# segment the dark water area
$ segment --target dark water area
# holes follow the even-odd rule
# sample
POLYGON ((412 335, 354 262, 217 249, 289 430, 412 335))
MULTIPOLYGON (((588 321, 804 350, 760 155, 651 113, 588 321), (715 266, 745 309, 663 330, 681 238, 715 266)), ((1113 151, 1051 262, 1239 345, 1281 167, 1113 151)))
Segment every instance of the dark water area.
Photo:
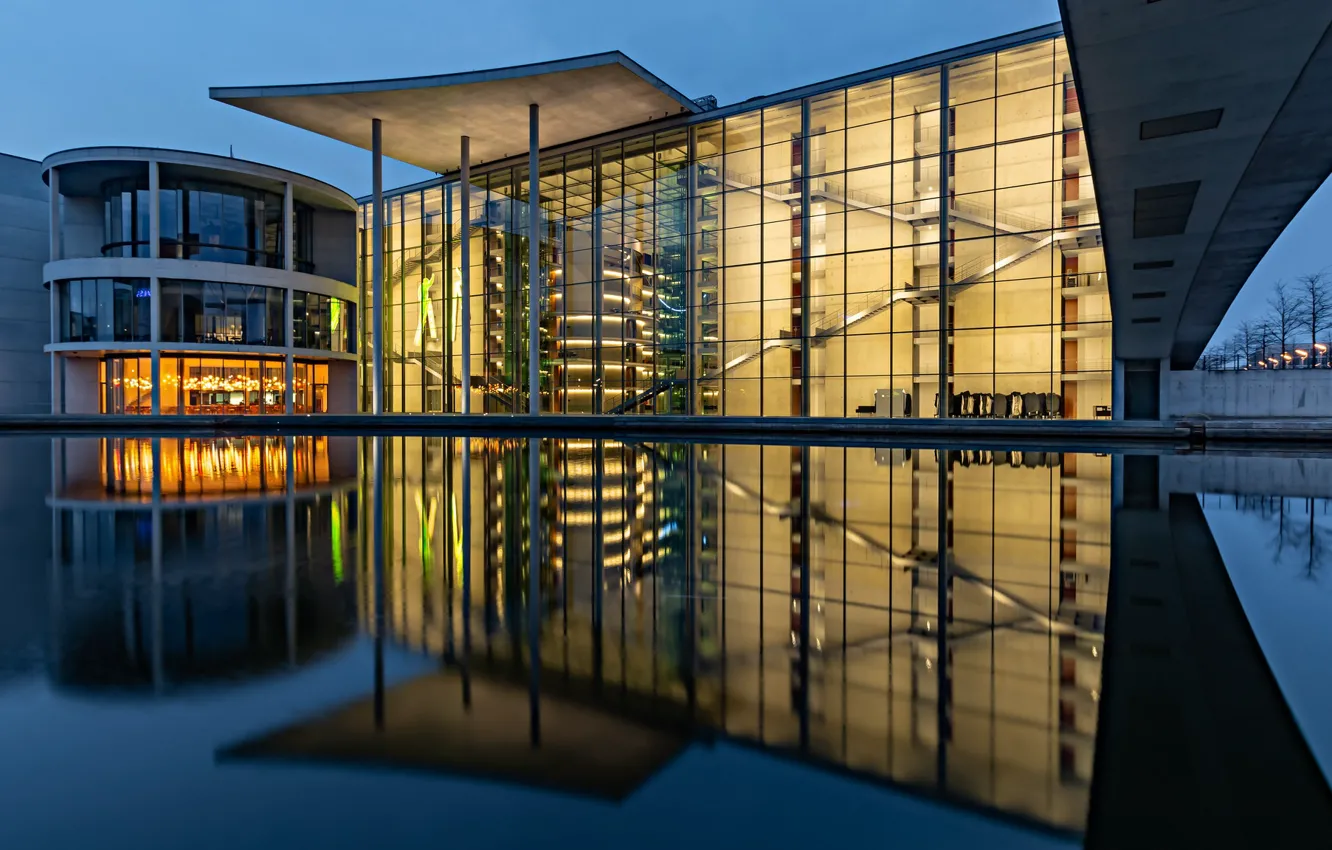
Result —
POLYGON ((485 846, 894 846, 977 847, 1246 845, 1332 827, 1332 688, 1325 673, 1332 642, 1332 460, 1318 457, 650 443, 563 439, 259 437, 232 438, 0 438, 0 825, 0 847, 416 847, 448 842, 485 846))

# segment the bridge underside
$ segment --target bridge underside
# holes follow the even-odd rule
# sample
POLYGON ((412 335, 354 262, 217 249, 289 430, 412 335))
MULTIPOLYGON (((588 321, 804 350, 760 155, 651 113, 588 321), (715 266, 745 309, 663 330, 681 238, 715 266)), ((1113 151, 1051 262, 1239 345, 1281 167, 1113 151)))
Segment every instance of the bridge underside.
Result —
POLYGON ((1244 0, 1222 4, 1199 0, 1128 4, 1113 0, 1061 0, 1060 5, 1079 84, 1102 224, 1111 291, 1116 359, 1125 363, 1163 362, 1176 369, 1192 368, 1244 282, 1292 218, 1332 171, 1332 114, 1320 100, 1332 85, 1332 6, 1321 0, 1244 0))

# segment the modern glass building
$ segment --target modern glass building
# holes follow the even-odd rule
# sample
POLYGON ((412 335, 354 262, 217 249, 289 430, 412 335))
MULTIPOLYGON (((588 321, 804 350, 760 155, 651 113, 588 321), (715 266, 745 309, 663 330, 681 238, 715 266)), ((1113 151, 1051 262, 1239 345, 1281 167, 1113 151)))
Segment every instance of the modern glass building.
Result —
POLYGON ((53 154, 41 165, 51 193, 51 259, 43 271, 51 296, 52 412, 144 414, 248 414, 356 411, 357 297, 354 256, 355 203, 348 195, 318 181, 274 168, 223 157, 156 149, 88 148, 53 154))
POLYGON ((717 109, 707 103, 599 137, 540 150, 537 270, 530 276, 528 160, 499 159, 469 168, 470 207, 464 213, 459 170, 383 197, 383 315, 373 314, 374 198, 360 200, 359 226, 364 408, 372 408, 374 323, 382 323, 384 410, 410 412, 461 411, 466 382, 472 411, 527 411, 529 404, 530 277, 536 281, 540 410, 569 413, 932 417, 943 411, 953 417, 1089 418, 1109 414, 1111 402, 1111 319, 1100 227, 1077 91, 1063 36, 1057 26, 717 109))

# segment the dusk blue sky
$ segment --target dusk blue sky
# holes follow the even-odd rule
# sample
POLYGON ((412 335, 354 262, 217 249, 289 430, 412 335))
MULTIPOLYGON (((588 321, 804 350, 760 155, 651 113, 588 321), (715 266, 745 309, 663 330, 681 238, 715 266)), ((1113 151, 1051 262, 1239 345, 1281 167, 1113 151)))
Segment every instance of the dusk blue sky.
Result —
MULTIPOLYGON (((323 82, 465 71, 619 49, 692 98, 712 93, 724 104, 1059 20, 1055 0, 896 0, 884 3, 832 0, 811 4, 776 0, 678 0, 665 4, 515 0, 488 6, 421 0, 369 3, 346 0, 232 0, 224 5, 135 0, 107 4, 98 0, 6 0, 2 13, 6 46, 0 58, 0 152, 37 159, 72 146, 127 144, 227 153, 307 173, 359 195, 370 191, 370 162, 368 153, 207 99, 209 86, 323 82)), ((1332 267, 1332 193, 1324 186, 1265 259, 1223 323, 1222 334, 1261 307, 1273 279, 1332 267)), ((403 185, 426 175, 408 165, 385 163, 385 186, 403 185)))

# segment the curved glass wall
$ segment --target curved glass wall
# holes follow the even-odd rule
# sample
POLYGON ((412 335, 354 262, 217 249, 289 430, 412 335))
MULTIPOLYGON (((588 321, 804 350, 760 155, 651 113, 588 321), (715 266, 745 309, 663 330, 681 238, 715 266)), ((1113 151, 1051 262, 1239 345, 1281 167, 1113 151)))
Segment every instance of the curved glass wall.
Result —
POLYGON ((59 342, 73 342, 149 341, 151 332, 151 302, 149 281, 144 278, 104 278, 61 281, 55 283, 58 293, 59 342))
MULTIPOLYGON (((162 342, 178 342, 246 345, 285 346, 285 289, 255 285, 172 279, 163 279, 159 282, 162 302, 161 335, 162 342)), ((294 347, 340 352, 355 352, 355 306, 343 299, 303 292, 295 292, 293 308, 294 347)))
MULTIPOLYGON (((167 415, 285 414, 285 363, 281 357, 201 357, 163 353, 161 357, 161 413, 167 415)), ((143 355, 106 356, 99 365, 100 412, 114 414, 151 414, 152 408, 151 358, 143 355)), ((294 413, 322 413, 328 410, 328 364, 297 360, 294 365, 294 413)))
MULTIPOLYGON (((219 182, 164 180, 159 193, 161 222, 160 244, 162 257, 284 268, 283 194, 219 182)), ((106 182, 102 188, 105 207, 103 256, 149 257, 149 202, 146 178, 128 178, 106 182)), ((312 272, 312 208, 297 202, 294 211, 296 271, 312 272)))

